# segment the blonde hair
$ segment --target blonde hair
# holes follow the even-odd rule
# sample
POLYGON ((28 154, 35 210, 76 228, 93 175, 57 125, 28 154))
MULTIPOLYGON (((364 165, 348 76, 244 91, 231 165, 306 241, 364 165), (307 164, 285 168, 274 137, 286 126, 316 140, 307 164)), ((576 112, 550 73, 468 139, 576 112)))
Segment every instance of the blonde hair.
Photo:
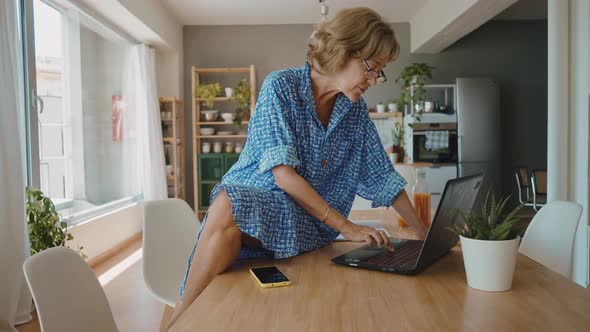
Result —
POLYGON ((387 63, 395 60, 399 55, 399 44, 391 27, 374 10, 364 7, 341 10, 334 17, 319 24, 314 30, 308 42, 307 59, 313 69, 321 74, 331 74, 337 72, 346 62, 350 58, 359 58, 368 59, 377 56, 387 55, 387 63))

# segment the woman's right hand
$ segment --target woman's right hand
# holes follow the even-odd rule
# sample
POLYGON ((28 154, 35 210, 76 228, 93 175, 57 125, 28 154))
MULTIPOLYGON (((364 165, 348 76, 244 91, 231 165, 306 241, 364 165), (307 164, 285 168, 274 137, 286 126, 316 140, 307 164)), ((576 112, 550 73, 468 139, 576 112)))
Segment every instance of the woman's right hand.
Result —
POLYGON ((354 242, 364 242, 369 245, 373 246, 377 246, 380 248, 384 247, 393 252, 394 248, 387 234, 383 231, 379 231, 373 228, 365 226, 355 224, 349 221, 342 228, 340 231, 345 238, 354 242))

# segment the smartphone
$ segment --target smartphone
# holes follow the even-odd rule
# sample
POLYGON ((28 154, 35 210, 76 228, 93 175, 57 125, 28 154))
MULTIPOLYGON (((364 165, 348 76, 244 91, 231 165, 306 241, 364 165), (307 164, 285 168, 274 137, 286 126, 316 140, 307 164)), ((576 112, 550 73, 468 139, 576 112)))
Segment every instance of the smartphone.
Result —
POLYGON ((273 266, 269 266, 267 267, 254 267, 250 269, 250 272, 259 285, 261 287, 265 288, 287 286, 292 284, 288 277, 281 272, 277 267, 273 266))

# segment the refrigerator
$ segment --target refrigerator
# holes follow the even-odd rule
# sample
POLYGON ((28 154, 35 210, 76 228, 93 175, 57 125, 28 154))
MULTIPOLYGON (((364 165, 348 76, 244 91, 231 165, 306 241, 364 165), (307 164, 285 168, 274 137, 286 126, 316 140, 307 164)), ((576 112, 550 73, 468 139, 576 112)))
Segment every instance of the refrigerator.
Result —
POLYGON ((500 118, 500 99, 499 86, 495 80, 488 78, 457 78, 456 83, 457 136, 458 142, 458 176, 465 176, 483 172, 486 176, 486 183, 494 185, 495 191, 500 191, 501 143, 500 118))

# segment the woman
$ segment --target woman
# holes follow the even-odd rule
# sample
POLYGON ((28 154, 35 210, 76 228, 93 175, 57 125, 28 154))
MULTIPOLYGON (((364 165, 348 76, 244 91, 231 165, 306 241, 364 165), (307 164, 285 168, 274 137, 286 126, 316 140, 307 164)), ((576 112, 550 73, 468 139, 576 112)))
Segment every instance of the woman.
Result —
POLYGON ((373 207, 391 205, 406 219, 419 239, 425 238, 426 229, 412 206, 404 189, 405 181, 394 169, 384 150, 361 95, 371 86, 387 80, 382 69, 399 55, 399 45, 392 30, 377 13, 367 8, 341 10, 334 18, 319 25, 310 38, 306 64, 301 68, 272 72, 264 82, 249 127, 248 139, 239 160, 212 191, 210 208, 201 227, 171 323, 185 311, 217 274, 228 268, 236 258, 265 256, 284 258, 327 245, 340 233, 350 240, 394 249, 385 233, 372 228, 353 224, 346 219, 356 194, 373 201, 373 207))

